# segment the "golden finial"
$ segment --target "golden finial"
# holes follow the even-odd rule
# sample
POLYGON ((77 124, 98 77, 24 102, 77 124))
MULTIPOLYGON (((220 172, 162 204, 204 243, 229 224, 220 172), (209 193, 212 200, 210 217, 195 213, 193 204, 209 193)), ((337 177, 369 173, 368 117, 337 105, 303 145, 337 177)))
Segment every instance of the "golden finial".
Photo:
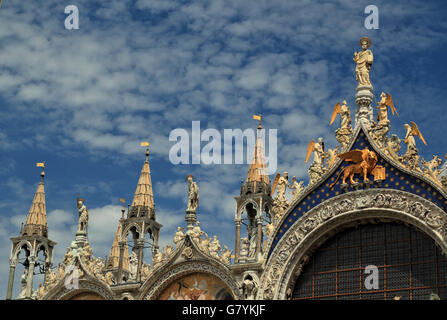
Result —
POLYGON ((36 167, 42 167, 42 171, 41 174, 42 181, 43 181, 45 174, 44 170, 45 168, 45 161, 38 163, 36 163, 36 167))
POLYGON ((143 141, 145 142, 141 142, 140 145, 143 147, 147 147, 146 152, 146 160, 148 160, 149 152, 149 141, 143 141))
POLYGON ((262 115, 253 115, 253 119, 256 120, 260 121, 259 122, 258 129, 262 129, 261 121, 262 119, 262 115))
POLYGON ((125 200, 124 198, 120 198, 120 202, 122 202, 123 206, 121 210, 122 212, 122 217, 124 220, 125 206, 125 200))

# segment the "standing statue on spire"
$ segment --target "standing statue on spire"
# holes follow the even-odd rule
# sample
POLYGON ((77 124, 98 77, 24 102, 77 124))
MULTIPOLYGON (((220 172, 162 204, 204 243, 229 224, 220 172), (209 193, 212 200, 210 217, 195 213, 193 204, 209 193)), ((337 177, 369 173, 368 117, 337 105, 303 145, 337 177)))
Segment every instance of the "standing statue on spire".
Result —
POLYGON ((77 201, 77 206, 79 215, 78 228, 78 233, 85 233, 87 232, 88 220, 88 211, 84 203, 85 200, 81 198, 78 198, 77 201))
POLYGON ((186 179, 187 179, 188 185, 188 200, 187 211, 191 211, 196 212, 199 202, 199 189, 196 182, 193 181, 193 177, 192 175, 188 175, 186 179))
POLYGON ((368 49, 371 45, 371 41, 368 37, 364 37, 360 39, 360 44, 362 49, 359 53, 355 52, 353 60, 356 62, 356 70, 355 68, 356 75, 356 79, 360 86, 372 86, 370 80, 369 74, 373 61, 373 56, 372 51, 368 49))

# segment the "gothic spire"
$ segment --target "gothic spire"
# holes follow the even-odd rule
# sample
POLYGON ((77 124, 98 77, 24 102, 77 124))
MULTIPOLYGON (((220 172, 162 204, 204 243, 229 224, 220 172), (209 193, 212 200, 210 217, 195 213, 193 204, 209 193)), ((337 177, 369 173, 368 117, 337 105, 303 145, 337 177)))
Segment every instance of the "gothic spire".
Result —
MULTIPOLYGON (((122 225, 120 221, 116 233, 110 253, 107 264, 107 269, 118 269, 120 252, 119 241, 121 235, 122 229, 122 225)), ((129 265, 128 261, 129 261, 128 249, 127 240, 124 249, 123 270, 126 271, 130 270, 129 269, 129 265)))
POLYGON ((154 204, 152 187, 149 162, 148 160, 149 154, 149 148, 147 145, 146 154, 146 158, 142 168, 137 186, 132 204, 132 207, 136 207, 140 206, 149 207, 150 209, 154 209, 154 204))
POLYGON ((267 173, 265 157, 263 144, 261 134, 262 125, 261 124, 261 116, 254 116, 253 118, 259 121, 257 136, 254 152, 245 183, 246 186, 252 188, 252 192, 256 193, 266 187, 270 185, 270 181, 267 173))
POLYGON ((25 224, 22 230, 22 235, 37 235, 47 237, 47 227, 46 206, 45 201, 44 178, 45 174, 44 167, 42 167, 41 180, 38 186, 31 205, 25 224))

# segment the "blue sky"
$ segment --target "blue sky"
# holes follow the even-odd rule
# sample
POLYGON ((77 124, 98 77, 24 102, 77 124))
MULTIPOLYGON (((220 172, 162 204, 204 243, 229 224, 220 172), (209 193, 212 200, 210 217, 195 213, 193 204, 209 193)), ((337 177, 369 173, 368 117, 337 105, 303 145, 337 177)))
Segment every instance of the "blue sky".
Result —
POLYGON ((427 148, 417 141, 421 155, 428 160, 434 153, 442 157, 447 152, 444 130, 447 120, 445 109, 445 85, 447 78, 447 24, 445 20, 447 5, 446 1, 380 1, 202 0, 18 1, 4 0, 0 13, 0 210, 0 293, 6 294, 10 237, 18 235, 21 224, 25 219, 40 177, 35 162, 46 161, 46 198, 50 239, 57 241, 55 263, 59 262, 74 236, 77 221, 75 204, 76 192, 84 197, 90 213, 89 235, 95 257, 108 255, 120 214, 119 197, 131 202, 144 158, 144 149, 139 146, 140 141, 150 140, 151 144, 150 160, 157 215, 162 224, 161 243, 170 242, 177 226, 183 224, 186 195, 185 175, 192 172, 200 186, 200 205, 198 217, 204 230, 210 235, 217 235, 223 244, 234 247, 234 196, 239 194, 240 181, 247 173, 248 165, 172 165, 167 156, 172 143, 168 140, 169 132, 176 128, 190 129, 192 120, 200 120, 202 129, 255 128, 252 114, 264 114, 264 127, 278 129, 278 169, 307 180, 307 167, 303 161, 309 139, 323 136, 328 147, 335 147, 336 141, 329 121, 334 103, 346 99, 352 111, 356 108, 354 100, 355 88, 353 53, 360 50, 358 41, 363 36, 370 36, 375 60, 372 68, 371 77, 376 97, 383 91, 391 93, 400 117, 392 117, 392 132, 402 138, 405 134, 404 123, 415 120, 428 143, 427 148), (64 29, 64 7, 71 4, 78 6, 80 14, 80 30, 64 29), (366 30, 364 8, 372 3, 380 9, 379 30, 366 30))

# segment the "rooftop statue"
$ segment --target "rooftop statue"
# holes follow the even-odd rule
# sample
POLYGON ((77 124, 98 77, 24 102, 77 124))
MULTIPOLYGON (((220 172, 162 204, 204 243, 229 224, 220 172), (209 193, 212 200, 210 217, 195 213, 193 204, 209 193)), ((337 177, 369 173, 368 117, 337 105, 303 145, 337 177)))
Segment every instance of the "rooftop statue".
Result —
POLYGON ((343 150, 347 149, 350 139, 352 133, 351 118, 350 108, 347 105, 346 99, 341 103, 343 104, 337 103, 334 107, 330 123, 331 126, 338 114, 341 120, 340 127, 335 131, 337 140, 341 145, 343 150))
POLYGON ((306 164, 309 159, 312 152, 314 153, 314 161, 310 166, 308 170, 309 180, 309 185, 312 185, 317 182, 324 173, 325 173, 326 169, 323 163, 325 157, 324 146, 323 138, 319 137, 317 141, 311 140, 308 146, 306 158, 306 164))
POLYGON ((392 96, 388 93, 381 92, 381 99, 377 107, 378 111, 377 119, 379 123, 379 124, 383 122, 388 122, 388 107, 390 108, 393 115, 398 115, 397 111, 393 103, 392 96))
POLYGON ((317 165, 318 166, 323 167, 324 151, 324 144, 323 139, 321 136, 317 141, 311 140, 308 146, 306 158, 306 163, 307 163, 309 159, 312 152, 314 152, 314 159, 313 164, 317 165))
POLYGON ((191 211, 196 212, 199 202, 199 189, 196 182, 193 181, 193 176, 188 174, 187 178, 188 186, 188 200, 187 211, 191 211))
POLYGON ((341 122, 340 129, 351 129, 351 120, 350 109, 347 105, 346 99, 345 101, 344 99, 341 105, 339 102, 334 106, 330 124, 331 126, 338 114, 339 116, 340 114, 341 122))
POLYGON ((354 53, 354 60, 356 64, 355 73, 356 71, 356 79, 360 86, 372 86, 370 80, 369 74, 373 61, 373 56, 372 51, 368 49, 371 45, 371 41, 368 37, 364 37, 360 39, 360 44, 362 51, 354 53))
POLYGON ((426 146, 427 144, 419 129, 415 122, 412 121, 410 122, 411 126, 405 123, 404 127, 406 130, 406 135, 404 141, 407 145, 407 153, 412 152, 415 150, 417 151, 414 136, 418 136, 426 146))
POLYGON ((295 201, 301 194, 304 190, 305 189, 304 185, 304 181, 300 181, 300 182, 297 181, 295 176, 293 176, 291 185, 289 185, 289 188, 294 190, 293 192, 293 196, 292 201, 295 201))
POLYGON ((78 198, 77 201, 77 206, 79 215, 78 226, 78 232, 82 233, 86 233, 88 224, 88 220, 89 216, 88 215, 88 211, 84 203, 85 200, 81 198, 78 198))

